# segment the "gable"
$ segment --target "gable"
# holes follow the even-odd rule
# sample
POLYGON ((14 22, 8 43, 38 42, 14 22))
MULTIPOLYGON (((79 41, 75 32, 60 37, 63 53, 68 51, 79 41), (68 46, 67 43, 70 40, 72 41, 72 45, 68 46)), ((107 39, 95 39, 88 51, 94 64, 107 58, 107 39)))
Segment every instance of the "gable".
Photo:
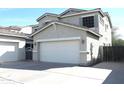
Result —
POLYGON ((70 27, 57 24, 52 24, 54 25, 51 25, 45 29, 41 31, 35 35, 33 37, 34 41, 40 39, 46 39, 61 38, 76 37, 81 37, 85 38, 86 34, 86 32, 75 28, 70 27))
POLYGON ((85 31, 93 34, 99 37, 101 37, 101 35, 89 29, 84 28, 70 24, 59 22, 51 22, 51 23, 40 29, 40 30, 33 33, 32 34, 31 36, 33 36, 37 34, 42 31, 45 31, 43 30, 51 26, 52 25, 54 25, 54 30, 56 30, 56 24, 67 27, 74 29, 80 30, 81 31, 85 31))

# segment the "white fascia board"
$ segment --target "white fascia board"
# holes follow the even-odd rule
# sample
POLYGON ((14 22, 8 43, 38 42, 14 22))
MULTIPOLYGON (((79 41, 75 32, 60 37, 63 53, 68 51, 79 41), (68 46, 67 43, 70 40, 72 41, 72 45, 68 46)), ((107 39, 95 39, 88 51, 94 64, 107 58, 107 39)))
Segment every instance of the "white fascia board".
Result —
POLYGON ((8 39, 0 39, 0 42, 17 42, 15 43, 20 42, 20 40, 16 40, 8 39))
POLYGON ((78 37, 71 37, 67 38, 60 38, 48 39, 40 39, 35 42, 43 42, 56 41, 61 41, 74 40, 80 40, 82 38, 78 37))
POLYGON ((13 35, 2 33, 0 33, 0 35, 13 37, 17 37, 24 38, 28 38, 25 36, 13 35))

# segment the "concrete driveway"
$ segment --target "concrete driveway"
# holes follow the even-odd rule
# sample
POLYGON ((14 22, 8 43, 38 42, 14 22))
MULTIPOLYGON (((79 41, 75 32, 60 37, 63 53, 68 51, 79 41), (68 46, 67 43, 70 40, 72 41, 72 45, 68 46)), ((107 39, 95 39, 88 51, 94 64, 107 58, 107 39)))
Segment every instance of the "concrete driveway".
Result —
POLYGON ((78 85, 93 84, 102 84, 104 82, 111 72, 111 70, 107 69, 96 68, 88 67, 81 67, 76 65, 66 64, 49 63, 41 62, 24 61, 22 62, 11 62, 1 63, 0 66, 0 84, 32 84, 49 85, 56 85, 56 86, 60 85, 64 86, 68 86, 72 85, 72 84, 76 86, 78 85))

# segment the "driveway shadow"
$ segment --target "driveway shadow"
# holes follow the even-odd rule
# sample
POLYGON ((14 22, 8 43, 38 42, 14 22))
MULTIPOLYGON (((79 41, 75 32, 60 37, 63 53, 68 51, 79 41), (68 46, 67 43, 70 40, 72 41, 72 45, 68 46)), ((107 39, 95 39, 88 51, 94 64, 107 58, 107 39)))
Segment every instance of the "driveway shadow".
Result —
POLYGON ((75 64, 71 64, 61 63, 57 63, 45 62, 41 62, 27 61, 21 61, 19 62, 6 62, 0 63, 0 68, 16 69, 31 70, 45 70, 53 68, 59 68, 66 67, 70 67, 77 66, 75 64))
POLYGON ((112 71, 109 75, 104 81, 103 84, 124 84, 124 70, 112 70, 112 71))
POLYGON ((104 80, 103 84, 124 84, 124 62, 104 62, 100 63, 92 67, 95 68, 108 69, 112 70, 112 71, 106 79, 104 80))

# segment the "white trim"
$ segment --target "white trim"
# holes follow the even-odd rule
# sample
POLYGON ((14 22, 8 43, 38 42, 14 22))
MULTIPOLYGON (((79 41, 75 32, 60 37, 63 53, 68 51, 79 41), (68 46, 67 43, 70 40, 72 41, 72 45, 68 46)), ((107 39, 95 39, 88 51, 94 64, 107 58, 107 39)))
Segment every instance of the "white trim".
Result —
POLYGON ((15 37, 24 38, 28 38, 26 36, 22 36, 9 34, 5 33, 0 33, 0 35, 8 36, 15 37))
POLYGON ((16 42, 17 43, 21 41, 17 40, 12 39, 14 40, 10 39, 0 39, 0 42, 16 42))
POLYGON ((55 32, 56 30, 56 25, 54 24, 53 24, 55 32))
POLYGON ((72 37, 68 38, 60 38, 48 39, 40 39, 35 42, 41 42, 54 41, 59 41, 72 40, 80 40, 82 38, 78 37, 72 37))

